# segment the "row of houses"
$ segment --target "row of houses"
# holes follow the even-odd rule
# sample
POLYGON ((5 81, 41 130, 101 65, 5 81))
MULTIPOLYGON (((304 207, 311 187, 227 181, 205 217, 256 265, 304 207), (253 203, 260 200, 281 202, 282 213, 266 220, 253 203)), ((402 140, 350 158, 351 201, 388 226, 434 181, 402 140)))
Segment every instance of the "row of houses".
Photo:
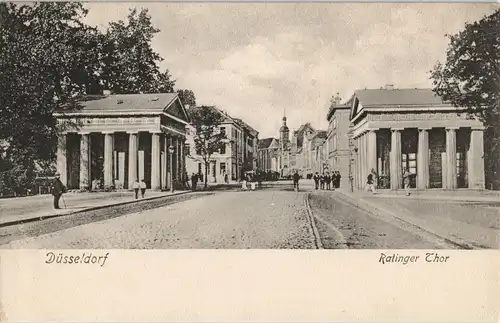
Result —
POLYGON ((304 177, 316 172, 323 173, 336 170, 342 174, 342 186, 361 190, 365 188, 367 176, 374 173, 379 188, 398 189, 403 187, 403 174, 407 171, 410 175, 410 187, 421 189, 437 188, 452 190, 459 188, 478 189, 485 189, 484 148, 483 134, 485 127, 480 120, 469 115, 466 108, 456 107, 439 97, 430 89, 398 89, 391 85, 376 89, 365 89, 355 91, 347 102, 342 103, 339 95, 332 99, 327 115, 328 127, 327 131, 314 129, 308 122, 293 132, 292 141, 288 144, 288 134, 285 117, 279 139, 269 138, 262 142, 259 148, 259 155, 271 169, 279 172, 284 177, 296 170, 304 177), (266 161, 270 156, 271 162, 266 161))

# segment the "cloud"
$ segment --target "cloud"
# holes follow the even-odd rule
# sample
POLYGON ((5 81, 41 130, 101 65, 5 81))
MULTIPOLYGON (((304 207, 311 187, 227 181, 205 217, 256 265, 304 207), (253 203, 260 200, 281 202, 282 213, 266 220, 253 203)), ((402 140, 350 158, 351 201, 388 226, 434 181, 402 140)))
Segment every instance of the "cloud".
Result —
POLYGON ((332 3, 191 3, 91 3, 88 23, 105 26, 110 20, 125 19, 129 7, 144 7, 149 9, 153 22, 161 31, 153 41, 153 47, 165 58, 160 67, 168 68, 177 80, 177 87, 192 89, 200 104, 215 104, 236 117, 241 117, 260 131, 260 137, 277 136, 282 116, 285 109, 291 129, 298 128, 303 122, 312 122, 318 129, 327 127, 326 114, 330 98, 338 92, 346 101, 356 88, 377 88, 386 84, 393 84, 397 87, 431 87, 428 72, 438 60, 444 60, 448 41, 443 35, 447 33, 455 33, 463 28, 465 22, 475 21, 499 7, 495 4, 454 3, 444 4, 430 3, 426 4, 366 3, 350 4, 332 3))

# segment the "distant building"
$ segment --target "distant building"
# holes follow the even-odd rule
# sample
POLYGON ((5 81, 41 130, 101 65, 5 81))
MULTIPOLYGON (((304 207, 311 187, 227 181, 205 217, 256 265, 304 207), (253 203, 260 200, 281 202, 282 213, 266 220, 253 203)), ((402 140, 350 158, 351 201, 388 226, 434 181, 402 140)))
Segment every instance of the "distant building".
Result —
POLYGON ((258 168, 263 171, 268 172, 280 172, 279 165, 280 145, 279 141, 275 138, 270 138, 266 138, 259 140, 258 147, 258 168))
POLYGON ((223 111, 213 106, 209 107, 225 118, 221 123, 218 130, 226 134, 225 146, 218 152, 214 153, 211 157, 210 163, 207 174, 205 174, 205 166, 201 155, 196 150, 194 141, 195 133, 195 129, 193 125, 188 125, 186 130, 187 134, 187 143, 189 146, 189 153, 186 160, 186 168, 189 176, 193 173, 202 174, 203 179, 206 175, 208 183, 223 183, 226 173, 230 182, 240 181, 243 171, 255 169, 256 163, 256 156, 258 137, 258 132, 240 119, 233 118, 223 111))
POLYGON ((348 187, 350 184, 349 179, 350 171, 349 167, 350 153, 349 127, 350 123, 349 119, 351 106, 352 102, 350 101, 345 104, 341 104, 341 99, 337 93, 336 97, 332 99, 330 107, 327 115, 327 119, 329 124, 327 134, 327 138, 325 146, 325 152, 326 162, 330 171, 339 171, 341 175, 341 187, 348 187))
POLYGON ((458 108, 443 100, 430 89, 399 89, 389 86, 384 89, 368 89, 355 91, 352 99, 350 111, 350 122, 352 126, 353 149, 357 151, 353 158, 354 186, 361 190, 365 185, 366 178, 372 169, 378 173, 378 185, 385 188, 398 189, 403 187, 403 173, 406 168, 412 173, 411 186, 421 189, 440 188, 453 190, 458 188, 485 189, 484 153, 483 134, 484 126, 481 121, 468 116, 465 108, 458 108))

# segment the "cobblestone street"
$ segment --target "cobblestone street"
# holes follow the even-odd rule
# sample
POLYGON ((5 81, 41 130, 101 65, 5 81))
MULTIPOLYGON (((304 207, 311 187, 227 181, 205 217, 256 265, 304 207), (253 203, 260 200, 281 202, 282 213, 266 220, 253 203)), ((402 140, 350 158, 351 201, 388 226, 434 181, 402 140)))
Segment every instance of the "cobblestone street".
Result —
POLYGON ((222 248, 226 249, 265 248, 315 248, 314 237, 304 206, 304 194, 286 190, 261 190, 263 191, 233 192, 220 192, 213 195, 207 195, 163 207, 133 213, 102 221, 90 223, 12 242, 1 248, 129 248, 135 249, 172 248, 222 248))

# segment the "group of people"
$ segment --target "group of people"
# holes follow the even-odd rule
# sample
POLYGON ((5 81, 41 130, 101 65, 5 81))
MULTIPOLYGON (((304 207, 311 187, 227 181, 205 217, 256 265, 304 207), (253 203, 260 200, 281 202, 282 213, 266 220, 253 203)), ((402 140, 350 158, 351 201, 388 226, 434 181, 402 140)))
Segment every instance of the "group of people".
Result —
POLYGON ((328 190, 339 188, 340 188, 341 176, 340 172, 338 171, 333 171, 331 174, 328 172, 321 174, 320 175, 317 171, 314 175, 313 178, 315 185, 315 189, 328 190))

